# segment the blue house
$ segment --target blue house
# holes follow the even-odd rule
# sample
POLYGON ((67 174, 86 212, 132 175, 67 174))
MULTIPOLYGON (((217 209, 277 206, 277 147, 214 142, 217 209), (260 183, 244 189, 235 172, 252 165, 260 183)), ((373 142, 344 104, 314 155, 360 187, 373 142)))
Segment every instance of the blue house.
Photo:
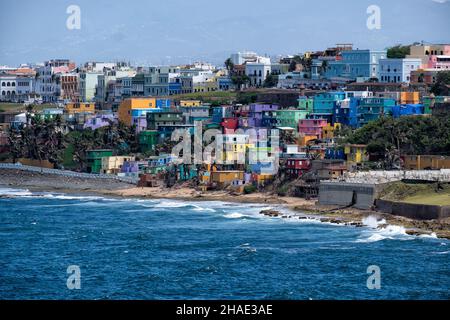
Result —
POLYGON ((328 67, 325 73, 325 77, 329 79, 334 78, 346 78, 350 80, 353 80, 357 78, 362 78, 366 79, 379 77, 379 60, 387 58, 387 51, 385 50, 378 51, 370 50, 350 50, 342 52, 342 60, 335 61, 331 61, 328 63, 328 67))
POLYGON ((346 98, 345 92, 327 92, 318 94, 314 97, 313 106, 313 113, 309 115, 309 118, 316 119, 325 119, 331 123, 337 122, 334 116, 336 108, 340 102, 346 98))
POLYGON ((424 106, 421 104, 407 104, 403 105, 397 105, 386 109, 386 114, 389 114, 396 118, 403 116, 412 115, 420 115, 424 114, 424 106))
POLYGON ((347 126, 351 126, 353 128, 358 128, 358 118, 357 116, 358 112, 358 108, 361 102, 361 97, 351 97, 345 100, 338 103, 335 109, 334 117, 336 122, 347 126))
POLYGON ((396 100, 387 98, 380 98, 372 97, 370 98, 362 98, 359 107, 357 107, 357 127, 362 126, 372 121, 379 119, 383 115, 390 113, 392 109, 396 106, 396 100))

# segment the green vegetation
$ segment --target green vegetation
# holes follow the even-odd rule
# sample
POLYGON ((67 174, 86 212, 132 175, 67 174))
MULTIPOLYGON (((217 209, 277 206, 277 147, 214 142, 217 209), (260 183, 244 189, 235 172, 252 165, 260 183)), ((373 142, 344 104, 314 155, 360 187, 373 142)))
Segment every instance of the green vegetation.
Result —
POLYGON ((9 142, 11 146, 10 152, 14 161, 21 157, 38 160, 47 160, 55 165, 61 162, 62 156, 62 151, 64 148, 64 135, 61 130, 62 124, 62 120, 59 115, 53 120, 43 119, 39 117, 32 117, 31 114, 33 111, 33 106, 31 105, 27 107, 26 119, 27 125, 20 129, 11 128, 9 132, 9 142))
POLYGON ((397 119, 390 117, 383 117, 364 126, 356 130, 347 137, 347 142, 357 144, 368 144, 367 150, 369 153, 383 155, 393 150, 405 154, 425 154, 450 155, 450 115, 438 117, 434 116, 426 117, 405 116, 397 119))
POLYGON ((265 88, 269 88, 276 87, 278 83, 278 77, 275 75, 271 74, 266 77, 266 78, 263 85, 265 88))
POLYGON ((450 205, 450 184, 447 183, 443 184, 434 183, 430 184, 411 184, 400 182, 390 183, 380 194, 380 198, 386 200, 418 204, 437 205, 450 205))
POLYGON ((404 46, 400 44, 396 45, 387 49, 387 57, 390 58, 397 58, 401 59, 406 57, 406 56, 410 54, 410 45, 406 45, 404 46))
POLYGON ((244 188, 244 194, 249 194, 253 193, 257 191, 257 188, 253 185, 246 185, 244 188))
POLYGON ((39 117, 33 117, 34 107, 31 105, 27 107, 27 125, 20 129, 11 128, 9 132, 9 141, 11 146, 10 155, 14 160, 22 157, 37 160, 47 160, 57 167, 63 166, 70 168, 76 167, 81 170, 85 169, 86 155, 87 150, 96 149, 111 149, 116 155, 125 155, 139 152, 139 146, 135 128, 111 122, 110 125, 93 131, 93 130, 74 131, 64 134, 64 126, 59 115, 52 120, 39 117))
POLYGON ((436 81, 434 85, 432 87, 430 91, 436 95, 447 95, 449 91, 448 85, 449 87, 450 85, 450 71, 442 71, 437 73, 436 81))

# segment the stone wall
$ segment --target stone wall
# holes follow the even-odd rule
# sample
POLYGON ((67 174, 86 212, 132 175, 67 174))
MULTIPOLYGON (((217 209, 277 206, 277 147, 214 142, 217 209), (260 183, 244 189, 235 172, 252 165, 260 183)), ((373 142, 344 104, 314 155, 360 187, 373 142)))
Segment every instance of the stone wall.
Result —
POLYGON ((450 217, 450 206, 425 205, 421 204, 414 204, 398 202, 383 200, 376 200, 376 210, 382 212, 405 217, 412 219, 421 220, 427 220, 440 219, 450 217))

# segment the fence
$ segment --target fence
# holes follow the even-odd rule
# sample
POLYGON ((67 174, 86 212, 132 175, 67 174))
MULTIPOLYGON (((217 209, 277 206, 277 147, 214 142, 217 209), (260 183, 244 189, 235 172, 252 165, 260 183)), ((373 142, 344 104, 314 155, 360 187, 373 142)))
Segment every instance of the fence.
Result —
POLYGON ((114 175, 108 174, 95 174, 83 173, 65 170, 52 169, 46 168, 36 167, 18 164, 0 163, 0 169, 10 169, 41 173, 47 174, 58 175, 66 177, 70 177, 86 179, 111 179, 120 181, 126 183, 133 184, 137 184, 139 179, 136 177, 122 177, 114 175))

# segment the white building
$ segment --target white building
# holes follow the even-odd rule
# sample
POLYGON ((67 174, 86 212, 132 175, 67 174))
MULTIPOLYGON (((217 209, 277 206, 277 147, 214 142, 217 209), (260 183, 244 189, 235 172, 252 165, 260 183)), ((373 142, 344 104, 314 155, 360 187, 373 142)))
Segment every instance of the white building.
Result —
POLYGON ((258 57, 256 53, 254 52, 246 51, 248 52, 240 52, 232 54, 231 54, 230 58, 233 64, 236 65, 241 65, 246 63, 247 62, 256 62, 256 61, 258 57))
POLYGON ((255 62, 248 62, 245 64, 246 68, 245 71, 246 75, 250 78, 250 86, 262 86, 267 77, 271 74, 271 63, 270 58, 264 57, 258 57, 255 62))
POLYGON ((421 68, 422 60, 417 58, 407 58, 403 59, 379 59, 379 81, 389 83, 409 83, 411 78, 411 72, 421 68))
POLYGON ((12 101, 15 99, 17 92, 16 82, 17 78, 15 75, 0 75, 0 97, 1 101, 12 101))

